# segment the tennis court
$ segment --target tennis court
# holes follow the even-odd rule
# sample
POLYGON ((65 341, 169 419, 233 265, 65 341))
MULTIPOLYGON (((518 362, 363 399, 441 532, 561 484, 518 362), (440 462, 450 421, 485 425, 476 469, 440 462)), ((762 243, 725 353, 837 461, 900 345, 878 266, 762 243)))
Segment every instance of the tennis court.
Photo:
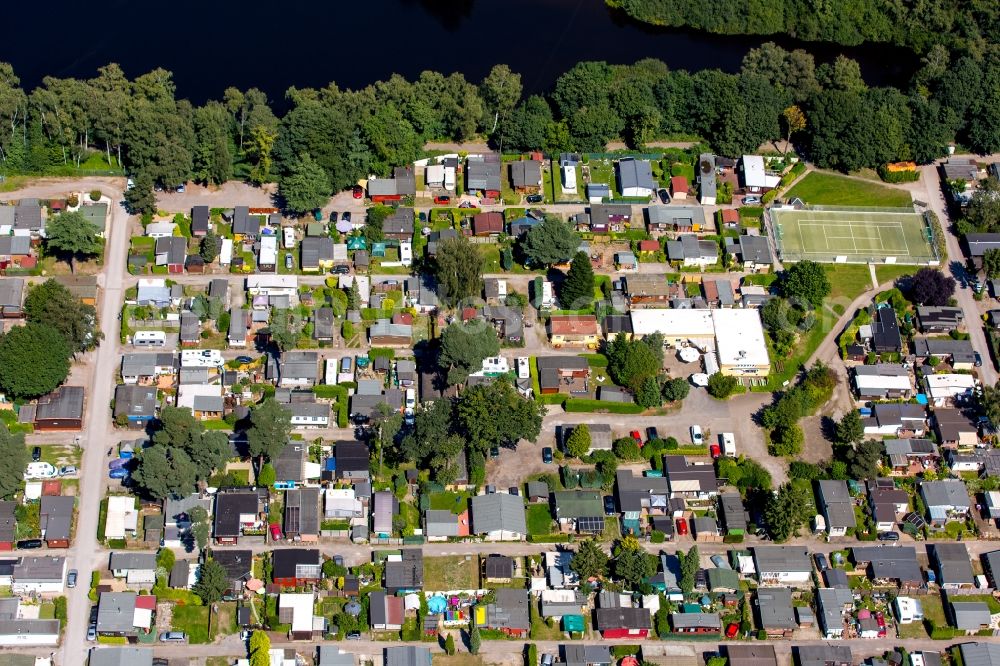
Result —
POLYGON ((803 208, 772 208, 770 212, 772 228, 781 259, 785 261, 810 260, 821 262, 861 262, 922 264, 937 260, 931 227, 922 215, 910 209, 875 209, 840 207, 807 207, 803 208))

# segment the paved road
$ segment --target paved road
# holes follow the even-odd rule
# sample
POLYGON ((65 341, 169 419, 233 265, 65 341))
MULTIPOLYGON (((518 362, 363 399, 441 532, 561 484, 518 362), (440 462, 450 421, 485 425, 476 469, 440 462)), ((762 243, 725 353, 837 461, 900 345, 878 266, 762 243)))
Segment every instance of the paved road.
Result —
MULTIPOLYGON (((924 201, 937 216, 944 232, 949 263, 942 257, 942 265, 947 269, 951 264, 966 265, 958 237, 954 231, 941 186, 937 163, 922 167, 917 199, 924 201)), ((992 387, 997 383, 998 374, 993 365, 981 318, 981 313, 971 288, 959 286, 955 294, 958 305, 962 308, 966 324, 973 346, 980 354, 985 361, 977 370, 983 383, 992 387)))

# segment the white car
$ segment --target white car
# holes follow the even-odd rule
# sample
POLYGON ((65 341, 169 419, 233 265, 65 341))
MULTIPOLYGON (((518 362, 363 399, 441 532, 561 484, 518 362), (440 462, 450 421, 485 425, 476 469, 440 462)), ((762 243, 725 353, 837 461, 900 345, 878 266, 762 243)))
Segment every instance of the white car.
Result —
POLYGON ((406 390, 405 399, 405 409, 412 411, 415 407, 415 389, 410 388, 406 390))
POLYGON ((283 227, 283 245, 285 249, 290 249, 294 247, 295 243, 295 236, 294 231, 292 227, 283 227))
POLYGON ((690 428, 691 439, 694 445, 698 446, 702 446, 704 443, 703 435, 701 427, 698 425, 692 425, 690 428))

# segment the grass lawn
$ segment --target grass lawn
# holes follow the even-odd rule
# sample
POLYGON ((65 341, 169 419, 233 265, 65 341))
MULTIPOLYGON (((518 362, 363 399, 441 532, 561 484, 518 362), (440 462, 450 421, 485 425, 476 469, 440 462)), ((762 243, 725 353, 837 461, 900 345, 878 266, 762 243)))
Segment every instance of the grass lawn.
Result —
POLYGON ((462 556, 430 557, 424 559, 425 589, 442 591, 447 590, 461 590, 478 589, 479 583, 478 560, 476 556, 462 556))
POLYGON ((832 173, 814 171, 807 175, 786 194, 785 199, 800 198, 807 204, 820 205, 872 206, 881 207, 909 207, 913 203, 910 194, 906 191, 893 188, 877 183, 863 181, 832 173))
POLYGON ((457 515, 465 511, 468 507, 468 501, 470 497, 470 493, 466 492, 461 493, 449 492, 441 492, 430 495, 429 502, 429 508, 433 510, 447 510, 457 515))
POLYGON ((867 264, 822 264, 832 288, 829 298, 837 300, 851 301, 871 286, 871 275, 867 264))
POLYGON ((484 664, 482 657, 465 652, 461 652, 451 656, 439 653, 432 655, 432 666, 483 666, 484 664))
MULTIPOLYGON (((79 466, 81 458, 81 450, 71 445, 40 445, 41 451, 41 461, 49 463, 58 468, 64 465, 70 465, 79 466)), ((28 449, 33 449, 33 446, 29 446, 28 449)))
POLYGON ((55 603, 44 603, 40 605, 39 614, 39 619, 55 619, 55 603))
POLYGON ((527 507, 526 514, 527 527, 529 535, 542 535, 551 533, 553 521, 547 504, 534 504, 527 507))
MULTIPOLYGON (((613 164, 609 161, 599 160, 589 162, 590 180, 591 183, 608 184, 612 193, 612 197, 618 197, 617 185, 615 177, 613 164)), ((583 187, 582 182, 578 184, 578 188, 583 187)))
POLYGON ((203 644, 211 642, 213 637, 209 637, 208 622, 209 607, 205 606, 176 605, 173 609, 172 620, 172 630, 186 632, 190 644, 203 644))
POLYGON ((876 276, 880 284, 894 281, 900 277, 907 275, 913 275, 919 267, 887 264, 880 264, 875 267, 876 276))
POLYGON ((500 261, 500 245, 495 243, 479 244, 479 250, 484 259, 484 264, 483 273, 496 273, 503 272, 500 261))

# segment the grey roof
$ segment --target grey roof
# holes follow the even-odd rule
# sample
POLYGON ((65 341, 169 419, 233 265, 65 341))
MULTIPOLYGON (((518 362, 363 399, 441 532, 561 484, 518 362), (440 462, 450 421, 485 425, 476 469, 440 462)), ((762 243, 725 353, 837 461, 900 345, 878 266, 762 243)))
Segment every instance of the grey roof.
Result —
POLYGON ((487 606, 487 626, 496 629, 519 629, 526 630, 530 628, 529 611, 529 595, 528 590, 520 589, 500 588, 495 591, 495 601, 487 606))
POLYGON ((720 511, 723 522, 727 530, 742 529, 746 529, 748 522, 748 515, 739 493, 733 492, 722 493, 719 497, 720 511))
POLYGON ((680 261, 690 258, 717 258, 719 247, 716 242, 708 240, 700 240, 695 234, 680 234, 677 239, 666 242, 668 259, 672 261, 680 261))
MULTIPOLYGON (((718 491, 719 483, 715 473, 714 466, 703 464, 689 464, 685 456, 675 455, 665 455, 664 460, 664 467, 665 475, 671 487, 671 491, 674 492, 674 485, 684 482, 697 481, 699 493, 714 493, 718 491)), ((680 492, 687 492, 685 489, 680 492)))
POLYGON ((525 187, 537 187, 542 180, 541 171, 541 163, 534 160, 519 160, 510 164, 510 171, 512 184, 514 188, 525 187))
MULTIPOLYGON (((89 666, 151 666, 153 661, 153 649, 148 647, 113 646, 94 647, 90 651, 89 666)), ((131 624, 131 616, 129 619, 131 624)))
POLYGON ((892 580, 898 581, 902 584, 921 584, 923 580, 923 574, 917 558, 916 549, 910 546, 864 546, 852 548, 852 558, 855 564, 869 562, 869 574, 873 579, 892 580))
POLYGON ((244 308, 238 308, 231 311, 230 323, 227 334, 228 340, 238 342, 246 339, 247 329, 247 310, 244 308))
POLYGON ((382 225, 383 233, 387 235, 391 234, 400 235, 412 235, 414 230, 414 221, 415 217, 413 208, 398 208, 395 212, 384 219, 382 225))
POLYGON ((431 654, 428 648, 420 646, 408 645, 396 647, 385 647, 384 666, 431 666, 431 654))
POLYGON ((377 320, 375 324, 370 327, 369 332, 369 338, 373 339, 377 337, 393 337, 408 338, 412 337, 412 326, 408 324, 393 324, 390 319, 385 318, 377 320))
POLYGON ((20 278, 5 278, 0 280, 0 306, 5 307, 9 307, 20 308, 22 304, 24 288, 24 280, 20 278))
POLYGON ((797 648, 799 666, 853 666, 853 658, 850 646, 844 645, 824 644, 826 645, 804 645, 797 648))
POLYGON ((156 554, 149 552, 131 552, 117 551, 111 553, 109 563, 109 569, 114 570, 155 570, 157 566, 156 554))
POLYGON ((40 525, 44 537, 47 541, 66 540, 70 539, 75 503, 75 498, 67 496, 47 496, 41 496, 40 505, 40 525))
POLYGON ((756 606, 761 626, 766 629, 793 629, 797 626, 792 605, 792 594, 790 588, 780 587, 760 587, 756 593, 756 606))
POLYGON ((394 561, 386 562, 384 573, 385 588, 392 593, 401 590, 411 590, 423 588, 424 571, 422 550, 415 548, 401 550, 401 561, 394 561))
POLYGON ((608 645, 584 645, 576 643, 564 643, 560 648, 563 656, 563 660, 567 666, 600 666, 609 665, 613 662, 608 645))
POLYGON ((425 513, 425 535, 429 537, 442 537, 459 536, 458 516, 448 510, 438 510, 428 509, 425 513))
POLYGON ((827 631, 842 626, 844 607, 853 604, 853 594, 849 588, 837 588, 821 588, 817 590, 817 604, 818 614, 822 628, 827 631))
POLYGON ((961 340, 926 338, 914 338, 914 353, 918 356, 952 356, 957 363, 965 362, 970 363, 975 361, 975 351, 970 340, 961 340))
POLYGON ((928 546, 928 552, 935 566, 938 576, 938 581, 939 586, 970 585, 975 581, 968 551, 964 543, 936 543, 928 546))
POLYGON ((0 236, 0 255, 11 256, 22 256, 30 254, 31 240, 30 236, 0 236))
POLYGON ((928 508, 937 506, 960 507, 968 507, 972 503, 965 483, 957 479, 946 479, 937 481, 925 481, 920 484, 920 492, 928 508))
POLYGON ((332 339, 334 332, 334 312, 332 308, 323 307, 315 310, 314 317, 314 337, 317 339, 332 339))
POLYGON ((36 406, 35 421, 46 419, 83 419, 84 388, 80 386, 62 386, 45 396, 39 398, 36 406))
POLYGON ((756 264, 767 264, 772 263, 773 259, 770 249, 769 243, 766 237, 761 236, 741 235, 738 240, 740 256, 743 262, 752 262, 756 264))
POLYGON ((169 574, 168 585, 173 588, 182 588, 187 586, 190 576, 191 560, 176 560, 169 574))
POLYGON ((1000 666, 1000 644, 992 643, 976 642, 978 643, 964 643, 959 646, 964 666, 1000 666))
POLYGON ((701 198, 715 197, 717 193, 717 182, 715 168, 715 155, 708 153, 704 153, 699 156, 696 178, 700 184, 701 198))
POLYGON ((97 620, 97 631, 104 633, 128 633, 134 631, 134 615, 137 595, 132 592, 102 592, 99 598, 97 620))
POLYGON ((285 492, 284 523, 285 531, 294 535, 318 535, 320 526, 319 515, 320 488, 315 487, 291 489, 285 492))
POLYGON ((828 527, 835 528, 852 528, 857 526, 853 502, 846 481, 840 480, 820 480, 818 484, 820 507, 827 519, 828 527))
POLYGON ((622 628, 639 629, 652 629, 650 610, 641 608, 611 607, 603 607, 595 610, 594 615, 596 628, 600 631, 622 628))
POLYGON ((981 557, 984 563, 986 573, 989 574, 991 580, 994 588, 998 587, 998 581, 1000 581, 1000 549, 982 554, 981 557))
POLYGON ((916 314, 922 328, 935 327, 956 327, 964 318, 964 314, 961 308, 948 306, 918 306, 916 309, 916 314))
POLYGON ((989 606, 983 602, 967 602, 951 601, 952 618, 955 626, 961 630, 967 630, 977 631, 986 626, 990 625, 991 617, 989 606))
POLYGON ((622 159, 617 162, 619 184, 622 191, 627 188, 638 187, 652 189, 656 189, 656 183, 653 179, 651 165, 648 160, 626 159, 622 159))
POLYGON ((232 231, 234 234, 255 236, 260 232, 261 224, 261 217, 257 215, 250 216, 248 206, 235 206, 233 213, 232 231))
POLYGON ((804 547, 790 546, 757 546, 752 549, 758 574, 772 571, 795 572, 812 572, 813 566, 808 552, 804 547))
POLYGON ((212 413, 224 411, 224 398, 221 396, 203 396, 199 395, 194 397, 193 404, 193 410, 197 412, 205 412, 212 413))
POLYGON ((157 389, 154 387, 134 385, 117 385, 115 391, 115 402, 113 414, 116 418, 121 415, 137 417, 151 417, 155 415, 157 400, 157 389))
POLYGON ((894 377, 898 377, 909 376, 909 372, 902 364, 894 363, 879 363, 872 365, 866 365, 856 366, 854 369, 856 375, 867 376, 894 377))
POLYGON ((304 481, 304 466, 308 450, 308 445, 300 440, 289 440, 272 462, 278 481, 294 481, 299 482, 304 481))
POLYGON ((646 208, 650 226, 664 226, 683 229, 698 227, 702 229, 706 228, 706 217, 703 207, 687 206, 664 206, 659 205, 646 208))
POLYGON ((319 645, 317 649, 317 655, 316 666, 353 666, 356 658, 353 653, 341 651, 337 645, 319 645))
POLYGON ((500 164, 498 155, 492 154, 487 155, 470 155, 467 160, 466 169, 467 189, 472 190, 501 190, 500 164))
POLYGON ((334 257, 333 240, 329 237, 307 237, 302 240, 300 246, 302 266, 308 268, 317 267, 320 261, 332 261, 334 257))
POLYGON ((14 214, 14 229, 40 230, 42 227, 42 210, 37 200, 32 202, 23 202, 15 207, 14 214))
POLYGON ((485 533, 503 530, 523 535, 527 534, 524 504, 521 497, 502 493, 475 496, 471 500, 472 526, 475 533, 485 533))
POLYGON ((727 644, 724 648, 729 661, 729 666, 777 666, 777 660, 775 650, 772 645, 756 643, 748 644, 727 644))
POLYGON ((155 253, 158 257, 157 264, 183 264, 186 257, 186 238, 178 236, 170 236, 157 238, 155 244, 155 253), (163 254, 164 258, 161 263, 158 256, 163 254))
POLYGON ((721 630, 721 620, 718 613, 679 613, 675 612, 670 615, 671 624, 675 630, 692 628, 716 630, 721 630))
POLYGON ((281 374, 283 378, 290 378, 310 380, 315 381, 318 376, 318 369, 319 357, 316 352, 300 351, 289 351, 282 354, 280 362, 281 374))

